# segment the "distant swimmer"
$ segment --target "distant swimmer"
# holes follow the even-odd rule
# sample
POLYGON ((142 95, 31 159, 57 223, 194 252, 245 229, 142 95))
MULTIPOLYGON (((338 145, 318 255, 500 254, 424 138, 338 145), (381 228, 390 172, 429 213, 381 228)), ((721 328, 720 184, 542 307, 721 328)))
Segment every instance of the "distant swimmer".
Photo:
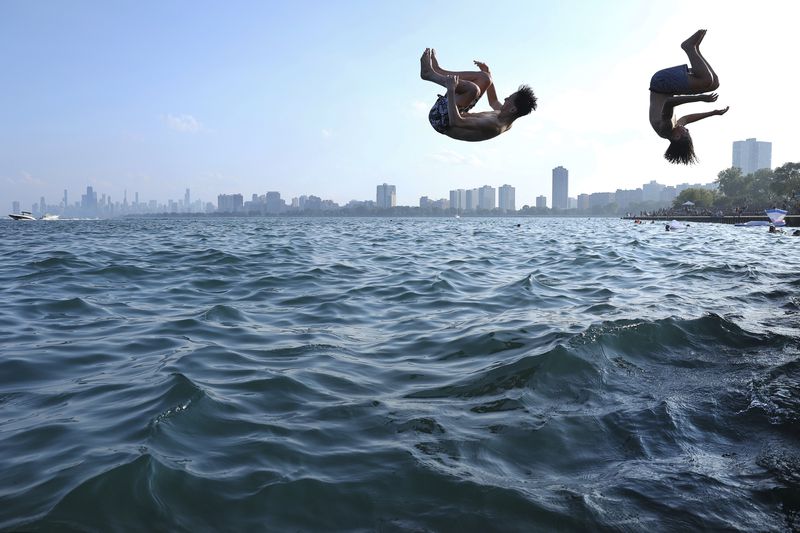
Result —
POLYGON ((477 142, 491 139, 507 131, 517 118, 527 115, 537 108, 537 99, 530 87, 524 84, 514 93, 507 97, 502 104, 498 100, 490 70, 485 63, 474 61, 479 70, 454 72, 445 70, 440 67, 433 49, 426 48, 421 58, 421 78, 447 88, 446 95, 440 95, 429 114, 429 121, 436 131, 457 140, 477 142), (476 112, 469 112, 475 105, 485 92, 492 111, 476 112))
POLYGON ((702 113, 689 114, 676 120, 674 114, 674 108, 679 105, 694 102, 716 102, 718 94, 700 94, 719 89, 719 78, 699 51, 699 46, 706 34, 706 30, 698 30, 695 34, 682 43, 681 47, 689 58, 691 68, 684 64, 658 71, 653 76, 650 83, 650 102, 649 117, 652 127, 659 136, 670 141, 670 145, 663 156, 669 161, 678 164, 693 164, 697 162, 691 137, 686 125, 714 115, 724 115, 730 107, 702 113))

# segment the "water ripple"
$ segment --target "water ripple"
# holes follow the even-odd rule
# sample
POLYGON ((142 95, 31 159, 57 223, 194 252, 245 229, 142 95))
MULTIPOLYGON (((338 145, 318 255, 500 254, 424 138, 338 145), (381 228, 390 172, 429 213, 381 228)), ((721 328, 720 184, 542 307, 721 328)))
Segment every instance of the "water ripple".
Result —
POLYGON ((3 221, 0 245, 0 472, 0 530, 303 530, 378 531, 794 530, 800 523, 800 457, 796 450, 800 404, 800 276, 792 269, 800 257, 800 241, 710 223, 668 233, 661 227, 608 219, 307 219, 169 218, 20 224, 3 221))

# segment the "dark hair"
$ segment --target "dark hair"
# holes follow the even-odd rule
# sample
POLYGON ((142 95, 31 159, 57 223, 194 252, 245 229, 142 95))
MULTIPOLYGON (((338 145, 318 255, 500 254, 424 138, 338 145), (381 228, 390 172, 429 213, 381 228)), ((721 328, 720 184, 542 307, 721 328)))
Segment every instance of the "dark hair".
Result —
POLYGON ((694 151, 692 139, 687 130, 686 133, 677 139, 671 141, 669 146, 664 154, 665 159, 672 163, 688 165, 697 163, 698 160, 694 151))
POLYGON ((537 109, 537 98, 531 88, 527 85, 521 85, 516 93, 513 101, 516 108, 516 116, 517 118, 528 114, 537 109))

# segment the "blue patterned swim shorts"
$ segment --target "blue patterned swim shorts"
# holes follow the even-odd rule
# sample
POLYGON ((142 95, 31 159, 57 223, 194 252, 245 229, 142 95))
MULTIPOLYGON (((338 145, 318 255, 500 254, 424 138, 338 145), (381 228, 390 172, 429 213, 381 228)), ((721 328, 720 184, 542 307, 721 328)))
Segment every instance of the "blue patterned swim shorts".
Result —
POLYGON ((684 64, 658 71, 652 76, 650 84, 650 91, 658 93, 674 95, 689 94, 689 87, 688 66, 684 64))

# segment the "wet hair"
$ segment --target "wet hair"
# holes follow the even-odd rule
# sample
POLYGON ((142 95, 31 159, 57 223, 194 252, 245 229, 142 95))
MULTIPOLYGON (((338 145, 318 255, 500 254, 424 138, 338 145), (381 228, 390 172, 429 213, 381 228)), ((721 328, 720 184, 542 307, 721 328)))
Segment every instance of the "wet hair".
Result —
POLYGON ((537 109, 537 98, 531 88, 527 85, 521 85, 518 89, 513 100, 516 111, 516 116, 517 118, 528 114, 537 109))
POLYGON ((694 151, 692 139, 687 130, 686 133, 677 139, 671 141, 669 146, 664 154, 665 159, 674 164, 681 164, 688 165, 697 163, 698 160, 694 151))

